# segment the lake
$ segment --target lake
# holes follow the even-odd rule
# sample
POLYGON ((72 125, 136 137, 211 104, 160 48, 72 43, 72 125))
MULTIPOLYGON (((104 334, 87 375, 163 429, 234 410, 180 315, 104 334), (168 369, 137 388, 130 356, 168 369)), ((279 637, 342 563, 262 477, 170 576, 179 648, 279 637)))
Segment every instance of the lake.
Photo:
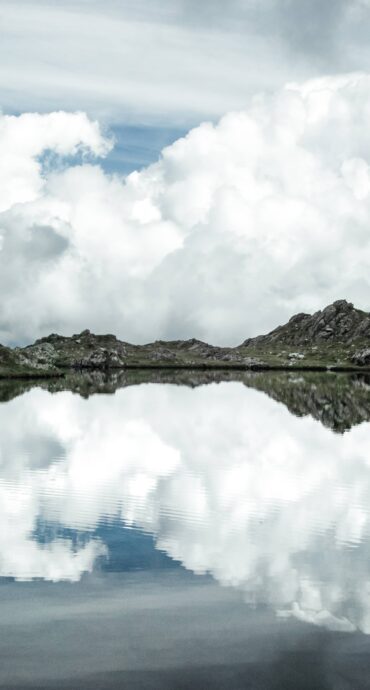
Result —
POLYGON ((108 379, 101 375, 76 376, 53 382, 0 381, 0 687, 7 690, 46 689, 117 689, 338 690, 370 688, 370 378, 365 376, 305 373, 122 372, 108 379))

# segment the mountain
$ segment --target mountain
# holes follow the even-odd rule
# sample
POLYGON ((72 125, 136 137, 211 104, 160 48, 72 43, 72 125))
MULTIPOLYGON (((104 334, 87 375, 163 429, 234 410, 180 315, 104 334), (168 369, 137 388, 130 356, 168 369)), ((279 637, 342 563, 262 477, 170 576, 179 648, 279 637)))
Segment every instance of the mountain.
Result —
POLYGON ((158 341, 144 345, 135 345, 119 340, 114 334, 96 335, 87 330, 69 337, 56 334, 43 337, 28 347, 11 349, 0 346, 0 377, 59 376, 68 371, 96 370, 105 371, 124 369, 156 368, 261 370, 268 369, 336 369, 353 370, 370 368, 370 314, 357 309, 345 300, 339 300, 312 315, 300 314, 293 316, 287 324, 278 327, 267 334, 245 340, 239 347, 229 348, 213 346, 196 339, 171 341, 158 341))
POLYGON ((338 300, 321 311, 318 311, 312 315, 300 313, 292 317, 287 324, 278 327, 266 335, 250 338, 243 342, 243 346, 290 345, 302 345, 302 346, 327 343, 344 344, 350 344, 365 340, 370 344, 370 314, 355 308, 353 304, 343 300, 338 300))

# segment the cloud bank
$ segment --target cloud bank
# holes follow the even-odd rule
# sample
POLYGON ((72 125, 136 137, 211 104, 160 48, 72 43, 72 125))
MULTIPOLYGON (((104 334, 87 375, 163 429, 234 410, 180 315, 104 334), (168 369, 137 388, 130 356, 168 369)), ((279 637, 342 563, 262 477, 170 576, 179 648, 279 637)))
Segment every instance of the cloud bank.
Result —
POLYGON ((297 418, 271 399, 236 382, 193 389, 162 385, 149 385, 119 390, 115 396, 95 396, 86 401, 70 393, 51 394, 35 390, 1 407, 0 472, 0 575, 20 578, 41 577, 52 580, 77 580, 84 571, 93 569, 95 557, 104 554, 104 544, 93 539, 74 549, 68 538, 43 545, 34 541, 36 524, 55 523, 71 530, 93 530, 101 524, 120 519, 123 523, 155 535, 156 546, 197 574, 209 573, 222 585, 238 588, 246 602, 268 604, 279 613, 337 630, 370 632, 369 573, 370 424, 362 424, 340 437, 310 418, 297 418))
POLYGON ((0 116, 0 291, 0 342, 24 342, 54 330, 68 334, 88 327, 97 332, 114 332, 123 339, 140 342, 163 338, 198 337, 215 343, 232 344, 276 326, 297 311, 316 309, 335 299, 344 297, 368 310, 370 245, 370 138, 368 122, 370 107, 370 76, 357 74, 288 85, 273 97, 256 96, 246 111, 229 113, 216 125, 204 123, 164 150, 158 162, 125 178, 108 174, 86 157, 104 156, 112 145, 95 123, 81 113, 26 114, 19 117, 0 116))

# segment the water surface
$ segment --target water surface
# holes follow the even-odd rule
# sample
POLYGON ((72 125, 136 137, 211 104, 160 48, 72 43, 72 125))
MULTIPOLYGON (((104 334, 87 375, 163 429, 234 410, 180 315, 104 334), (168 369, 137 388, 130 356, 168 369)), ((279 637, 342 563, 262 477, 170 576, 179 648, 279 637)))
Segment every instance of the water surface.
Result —
POLYGON ((0 640, 0 688, 222 688, 283 689, 370 688, 370 387, 366 377, 308 374, 163 374, 122 374, 115 378, 81 377, 34 387, 26 383, 0 384, 0 640))

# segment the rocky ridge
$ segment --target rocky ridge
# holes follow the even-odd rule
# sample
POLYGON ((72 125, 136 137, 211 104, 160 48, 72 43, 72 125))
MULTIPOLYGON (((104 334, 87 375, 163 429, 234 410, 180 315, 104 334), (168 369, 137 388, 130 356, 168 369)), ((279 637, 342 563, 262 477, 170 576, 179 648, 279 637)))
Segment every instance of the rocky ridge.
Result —
POLYGON ((247 339, 242 345, 247 346, 256 345, 260 346, 273 344, 286 345, 307 345, 327 343, 350 344, 365 340, 370 344, 370 314, 357 309, 350 303, 345 300, 339 300, 312 315, 301 313, 294 315, 287 324, 276 328, 268 334, 247 339))
POLYGON ((370 314, 357 309, 345 300, 340 300, 313 315, 301 314, 292 317, 288 323, 275 329, 268 334, 245 340, 240 346, 230 348, 213 346, 196 339, 171 341, 158 341, 144 345, 134 345, 118 339, 112 334, 96 335, 87 330, 69 337, 55 334, 37 340, 34 344, 21 348, 12 349, 0 346, 0 377, 22 377, 63 376, 68 371, 108 371, 124 369, 158 368, 259 370, 266 369, 370 369, 370 314))

